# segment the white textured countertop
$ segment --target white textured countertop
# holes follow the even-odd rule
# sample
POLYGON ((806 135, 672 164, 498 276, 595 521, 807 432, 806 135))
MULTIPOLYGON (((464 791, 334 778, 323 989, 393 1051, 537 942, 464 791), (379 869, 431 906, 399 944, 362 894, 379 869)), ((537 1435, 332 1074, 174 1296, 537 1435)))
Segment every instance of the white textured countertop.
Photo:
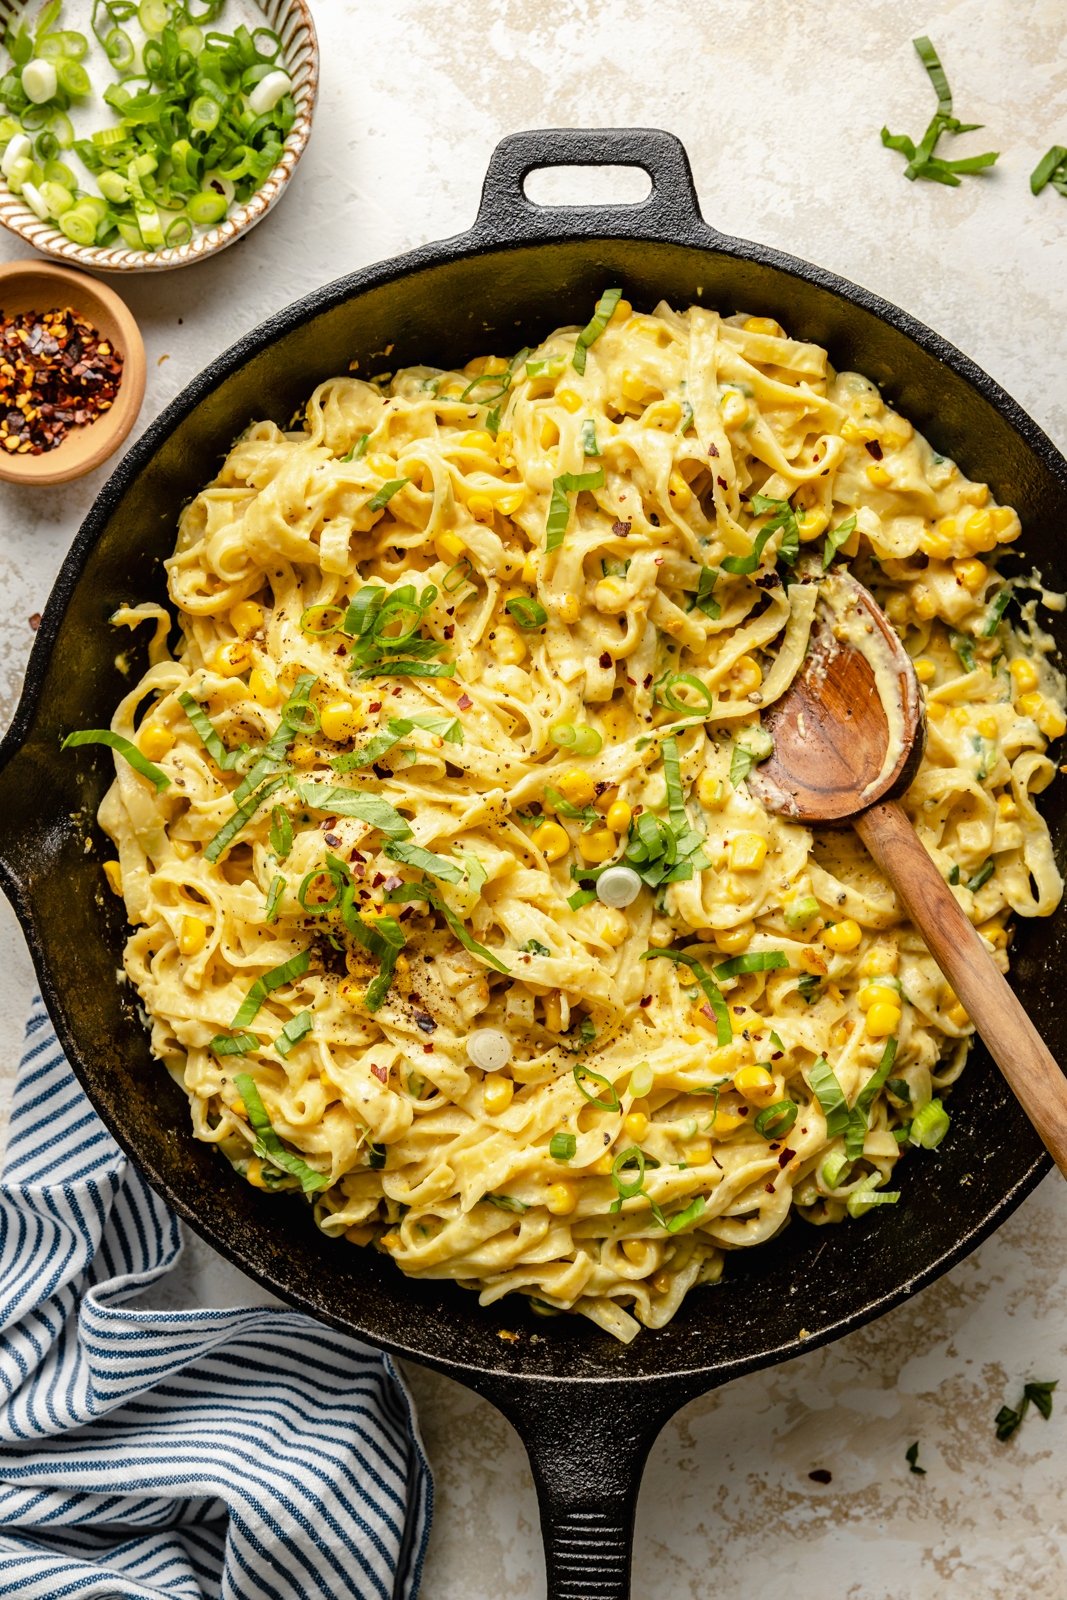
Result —
MULTIPOLYGON (((344 271, 469 225, 491 147, 505 133, 534 125, 655 125, 685 140, 708 221, 727 233, 776 245, 867 285, 940 331, 1000 381, 1063 448, 1067 445, 1067 201, 1050 191, 1033 200, 1026 177, 1050 143, 1067 143, 1067 79, 1062 0, 940 0, 861 8, 846 0, 617 0, 614 5, 513 0, 430 5, 427 0, 314 0, 323 51, 323 88, 312 142, 282 205, 244 241, 213 262, 178 273, 115 282, 142 322, 150 371, 142 428, 210 357, 277 308, 344 271), (942 52, 961 118, 987 124, 949 154, 1001 149, 996 173, 954 189, 902 180, 902 160, 880 147, 879 126, 921 135, 934 100, 909 38, 925 31, 942 52)), ((1062 1489, 1067 1447, 1067 1189, 1050 1178, 995 1237, 941 1282, 870 1328, 691 1405, 664 1431, 646 1471, 638 1517, 634 1595, 669 1600, 733 1594, 756 1600, 802 1590, 834 1600, 939 1600, 950 1590, 971 1600, 1063 1600, 1067 1592, 1067 1514, 1062 1489), (1066 1380, 1050 1423, 1031 1416, 1012 1444, 996 1443, 992 1417, 1030 1378, 1066 1380), (910 1475, 903 1453, 918 1438, 926 1477, 910 1475)), ((423 1600, 509 1600, 544 1594, 534 1490, 517 1438, 495 1412, 449 1380, 411 1371, 437 1484, 437 1509, 423 1600)), ((56 570, 106 471, 61 491, 0 489, 0 719, 11 716, 31 639, 28 617, 42 608, 56 570)), ((0 1073, 12 1075, 33 973, 7 905, 0 909, 0 1073)), ((194 1239, 173 1292, 223 1303, 263 1295, 194 1239)), ((585 174, 566 197, 602 198, 604 183, 585 174)), ((27 252, 4 236, 0 259, 27 252)))

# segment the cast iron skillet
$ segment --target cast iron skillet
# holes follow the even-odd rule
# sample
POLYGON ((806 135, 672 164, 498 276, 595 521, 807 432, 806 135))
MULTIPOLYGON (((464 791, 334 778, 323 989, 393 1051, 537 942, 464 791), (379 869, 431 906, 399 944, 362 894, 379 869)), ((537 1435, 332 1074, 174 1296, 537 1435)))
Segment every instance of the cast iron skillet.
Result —
MULTIPOLYGON (((509 352, 564 323, 584 323, 600 290, 618 283, 637 306, 693 303, 773 315, 795 335, 827 346, 837 367, 864 371, 933 442, 1022 512, 1027 553, 1054 587, 1066 581, 1057 541, 1067 520, 1067 463, 1005 393, 942 339, 864 290, 772 250, 724 238, 702 221, 684 148, 663 131, 531 132, 507 138, 492 155, 478 218, 471 232, 347 276, 282 312, 222 355, 182 393, 125 458, 95 503, 63 567, 37 636, 19 709, 0 751, 0 877, 26 933, 49 1011, 74 1068, 108 1127, 167 1201, 221 1253, 284 1299, 335 1326, 446 1372, 493 1401, 518 1428, 531 1458, 546 1539, 550 1593, 558 1600, 618 1600, 627 1594, 632 1527, 641 1467, 659 1428, 687 1400, 736 1376, 834 1339, 889 1309, 958 1261, 1011 1213, 1049 1167, 1048 1158, 983 1051, 976 1051, 953 1107, 953 1131, 936 1155, 913 1154, 902 1168, 903 1203, 863 1222, 819 1231, 797 1221, 771 1244, 732 1256, 722 1285, 692 1293, 672 1323, 624 1348, 581 1318, 540 1319, 518 1298, 483 1311, 472 1294, 449 1284, 406 1281, 385 1256, 325 1240, 301 1203, 256 1192, 189 1134, 187 1100, 150 1056, 145 1033, 114 976, 125 931, 119 901, 101 892, 100 855, 84 853, 86 827, 111 776, 110 754, 58 753, 63 732, 106 724, 129 679, 115 663, 121 649, 139 674, 144 646, 106 625, 119 602, 164 594, 161 560, 173 545, 176 515, 250 419, 270 415, 284 424, 318 383, 358 357, 361 374, 423 361, 452 366, 485 349, 509 352), (617 208, 538 208, 524 196, 523 180, 540 166, 604 164, 643 167, 653 182, 646 202, 617 208)), ((1064 920, 1022 932, 1013 964, 1018 993, 1054 1043, 1064 1008, 1064 920)), ((1045 801, 1061 856, 1065 833, 1062 784, 1045 801)))

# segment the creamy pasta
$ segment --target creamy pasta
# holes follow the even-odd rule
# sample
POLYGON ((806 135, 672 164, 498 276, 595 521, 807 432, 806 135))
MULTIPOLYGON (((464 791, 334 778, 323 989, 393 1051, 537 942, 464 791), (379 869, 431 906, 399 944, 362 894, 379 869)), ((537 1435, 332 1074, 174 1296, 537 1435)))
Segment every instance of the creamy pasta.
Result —
POLYGON ((772 1238, 796 1212, 816 1224, 897 1202, 896 1165, 909 1145, 934 1146, 949 1123, 940 1098, 962 1070, 972 1026, 885 882, 850 831, 813 831, 765 811, 745 780, 768 746, 759 720, 802 663, 824 568, 847 566, 874 590, 913 657, 929 720, 926 756, 903 804, 1002 969, 1014 917, 1050 915, 1062 888, 1036 798, 1055 773, 1046 745, 1064 731, 1063 686, 1034 613, 1044 591, 1003 584, 993 562, 1021 525, 884 404, 875 386, 764 318, 661 306, 644 315, 608 290, 587 329, 559 328, 534 351, 473 361, 460 373, 417 366, 366 381, 351 373, 319 385, 298 428, 255 422, 181 516, 166 609, 132 602, 114 621, 155 626, 147 670, 115 711, 116 776, 99 816, 118 853, 105 870, 129 911, 125 969, 149 1016, 153 1050, 189 1095, 194 1129, 259 1189, 304 1191, 325 1234, 387 1251, 406 1274, 456 1279, 490 1303, 519 1290, 547 1312, 577 1310, 622 1340, 666 1323, 692 1285, 718 1279, 726 1252, 772 1238))

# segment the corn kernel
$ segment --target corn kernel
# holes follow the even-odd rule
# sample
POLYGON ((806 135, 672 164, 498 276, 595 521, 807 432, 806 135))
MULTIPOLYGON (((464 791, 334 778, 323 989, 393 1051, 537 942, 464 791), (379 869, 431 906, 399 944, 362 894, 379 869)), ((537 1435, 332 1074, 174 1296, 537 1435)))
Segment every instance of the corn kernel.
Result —
POLYGON ((123 882, 122 871, 119 860, 107 860, 103 865, 103 871, 107 882, 113 893, 121 897, 123 890, 123 882))
POLYGON ((869 1037, 876 1038, 883 1038, 894 1033, 901 1020, 901 1010, 898 1006, 887 1001, 880 1000, 867 1011, 866 1020, 866 1030, 869 1037))
POLYGON ((547 417, 542 420, 539 439, 540 447, 545 450, 550 449, 559 444, 560 436, 559 429, 555 421, 547 417))
POLYGON ((961 487, 960 494, 962 500, 975 506, 983 506, 988 502, 990 490, 985 483, 966 483, 961 487))
POLYGON ((632 1111, 624 1119, 624 1130, 627 1136, 632 1140, 639 1143, 647 1134, 649 1126, 649 1118, 644 1112, 632 1111))
POLYGON ((281 697, 277 682, 272 673, 265 669, 257 667, 252 670, 249 679, 249 690, 254 700, 259 704, 265 707, 273 707, 281 697))
POLYGON ((720 779, 705 771, 701 775, 697 783, 697 795, 702 805, 709 807, 716 806, 722 797, 723 787, 720 779))
POLYGON ((611 317, 610 322, 621 324, 628 320, 633 310, 632 305, 626 298, 620 298, 611 317))
POLYGON ((796 954, 795 963, 801 970, 813 975, 821 977, 827 974, 828 968, 825 960, 812 945, 806 945, 796 954))
POLYGON ((1016 690, 1020 692, 1034 691, 1038 686, 1039 676, 1036 666, 1031 660, 1021 657, 1016 657, 1009 663, 1009 670, 1016 690))
POLYGON ((544 821, 531 834, 531 842, 548 863, 560 860, 570 849, 570 839, 564 828, 559 823, 552 821, 544 821))
POLYGON ((914 432, 912 425, 903 419, 897 419, 892 423, 886 426, 882 435, 882 442, 885 447, 891 449, 899 449, 910 440, 914 432))
POLYGON ((948 714, 950 709, 947 703, 943 701, 932 701, 928 703, 926 710, 927 719, 931 722, 941 722, 948 714))
POLYGON ((192 957, 200 953, 205 946, 207 934, 207 926, 203 919, 194 915, 185 915, 182 920, 178 942, 180 951, 183 956, 192 957))
POLYGON ((1044 697, 1038 692, 1030 692, 1020 695, 1018 702, 1018 708, 1021 713, 1036 720, 1044 704, 1044 697))
POLYGON ((886 599, 884 607, 887 616, 892 623, 899 628, 910 620, 910 606, 908 596, 900 592, 895 592, 886 599))
POLYGON ((613 1158, 610 1153, 605 1153, 592 1163, 589 1170, 596 1175, 607 1176, 611 1174, 613 1167, 613 1158))
POLYGON ((818 538, 828 526, 829 518, 825 510, 818 508, 806 510, 797 520, 799 535, 801 542, 810 542, 818 538))
POLYGON ((535 557, 531 554, 526 556, 523 562, 521 574, 522 580, 524 584, 533 586, 536 582, 537 576, 537 566, 535 557))
POLYGON ((749 693, 755 690, 762 682, 763 676, 761 667, 751 655, 743 655, 737 661, 731 671, 730 675, 733 683, 740 693, 749 693))
POLYGON ((344 978, 338 986, 338 992, 342 1000, 351 1008, 357 1010, 362 1010, 365 986, 351 978, 344 978))
POLYGON ((930 683, 936 675, 936 667, 933 661, 925 657, 918 657, 913 662, 913 668, 920 683, 930 683))
POLYGON ((665 430, 672 430, 677 427, 681 420, 681 406, 675 401, 664 401, 656 406, 653 413, 646 417, 645 421, 665 430))
POLYGON ((1010 793, 1004 792, 997 797, 997 810, 1001 818, 1007 820, 1015 820, 1018 816, 1018 806, 1010 793))
POLYGON ((472 430, 462 433, 459 441, 460 445, 469 450, 476 450, 495 454, 496 444, 489 432, 485 430, 472 430))
POLYGON ((979 510, 971 513, 966 519, 963 525, 963 539, 968 549, 973 552, 981 552, 991 550, 997 542, 990 511, 979 510))
POLYGON ((715 940, 720 949, 727 954, 735 954, 743 952, 748 947, 754 932, 754 924, 748 921, 737 924, 734 928, 715 930, 715 940))
POLYGON ((563 1027, 562 1014, 562 1004, 558 994, 549 994, 543 998, 543 1019, 546 1030, 553 1033, 560 1033, 563 1027))
MULTIPOLYGON (((857 996, 858 1005, 865 1011, 870 1009, 873 1005, 886 1002, 896 1004, 897 992, 894 986, 890 984, 874 981, 862 987, 857 996)), ((888 977, 893 974, 881 974, 888 977)))
POLYGON ((561 621, 568 625, 572 625, 578 621, 581 613, 581 603, 578 595, 572 592, 567 592, 561 596, 558 607, 558 613, 561 621))
POLYGON ((599 930, 602 938, 615 949, 625 941, 629 931, 629 923, 622 910, 609 908, 602 917, 599 930))
POLYGON ((263 1176, 263 1161, 258 1157, 253 1157, 249 1160, 246 1172, 246 1178, 251 1185, 260 1189, 266 1189, 268 1186, 263 1176))
POLYGON ((596 810, 606 814, 618 798, 619 790, 617 785, 612 785, 605 789, 597 795, 593 803, 596 810))
POLYGON ((565 1182, 559 1182, 549 1186, 546 1192, 545 1204, 547 1209, 551 1214, 559 1216, 567 1215, 575 1210, 577 1203, 577 1191, 575 1185, 565 1182))
POLYGON ((723 1110, 716 1113, 712 1130, 716 1138, 721 1139, 727 1137, 745 1125, 747 1119, 735 1113, 723 1110))
POLYGON ((245 600, 232 607, 229 614, 230 622, 241 639, 246 638, 262 628, 265 614, 263 606, 254 601, 245 600))
POLYGON ((692 492, 689 485, 680 472, 675 471, 670 474, 668 485, 669 496, 677 510, 684 510, 690 503, 692 499, 692 492))
POLYGON ((865 443, 876 438, 878 434, 876 429, 852 419, 847 419, 841 427, 841 437, 851 443, 865 443))
POLYGON ((236 1116, 243 1117, 247 1117, 247 1108, 244 1099, 239 1095, 234 1097, 229 1108, 236 1116))
POLYGON ((766 1067, 756 1064, 742 1066, 733 1076, 733 1086, 745 1099, 757 1103, 769 1103, 776 1091, 773 1075, 766 1067))
POLYGON ((979 934, 996 948, 1006 948, 1008 941, 1008 932, 1000 922, 994 918, 978 927, 979 934))
POLYGON ((972 594, 977 593, 982 587, 988 575, 988 569, 984 563, 974 557, 958 560, 953 563, 953 570, 958 582, 972 594))
POLYGON ((953 541, 958 537, 959 529, 957 519, 952 516, 946 516, 939 519, 936 525, 936 530, 946 541, 953 541))
POLYGON ((517 665, 524 660, 528 652, 526 641, 513 628, 499 625, 495 630, 490 646, 495 659, 506 665, 517 665))
POLYGON ((598 864, 607 861, 614 855, 617 845, 616 835, 606 827, 579 834, 578 849, 584 860, 592 864, 598 864))
POLYGON ((837 952, 848 952, 857 948, 862 939, 862 931, 855 919, 847 918, 828 927, 822 932, 822 942, 831 949, 837 952))
POLYGON ((887 468, 881 462, 873 462, 866 467, 866 475, 870 483, 874 486, 880 488, 888 487, 891 481, 890 474, 887 468))
POLYGON ((996 718, 991 715, 986 715, 978 720, 976 724, 977 731, 980 736, 986 739, 992 740, 996 738, 998 731, 998 724, 996 718))
POLYGON ((1067 729, 1067 719, 1061 711, 1050 703, 1046 701, 1036 719, 1039 729, 1046 738, 1053 739, 1061 737, 1067 729))
POLYGON ((948 558, 952 552, 953 540, 943 532, 934 530, 925 531, 920 537, 919 546, 923 553, 935 559, 943 560, 948 558))
POLYGON ((922 621, 930 620, 935 616, 937 609, 936 601, 926 585, 917 583, 912 586, 912 606, 916 619, 922 621))
POLYGON ((487 522, 491 521, 495 514, 495 504, 489 495, 478 493, 470 495, 467 504, 471 515, 480 521, 487 522))
POLYGON ((465 554, 466 546, 461 538, 453 532, 442 532, 435 537, 435 549, 440 559, 451 564, 459 560, 465 554))
POLYGON ((349 701, 342 699, 332 699, 320 710, 320 722, 323 735, 332 742, 339 742, 352 738, 361 726, 361 719, 355 706, 349 701))
POLYGON ((639 375, 627 368, 621 374, 620 385, 623 396, 628 399, 637 402, 641 402, 649 391, 646 381, 639 375))
POLYGON ((608 809, 605 819, 607 827, 616 834, 620 834, 626 831, 632 818, 632 809, 625 801, 615 800, 608 809))
POLYGON ((374 1228, 368 1224, 350 1225, 345 1231, 344 1237, 347 1241, 357 1245, 365 1246, 371 1243, 374 1237, 374 1228))
POLYGON ((624 1239, 621 1245, 622 1253, 631 1264, 638 1266, 643 1266, 648 1258, 650 1250, 654 1249, 648 1241, 636 1238, 624 1239))
POLYGON ((970 1021, 969 1015, 962 1003, 957 1001, 946 1012, 947 1019, 955 1026, 961 1028, 967 1026, 970 1021))
POLYGON ((396 473, 396 463, 393 457, 384 453, 376 453, 366 456, 367 467, 378 475, 387 480, 394 478, 396 473))
POLYGON ((595 782, 589 773, 581 768, 571 768, 558 779, 558 789, 563 796, 575 806, 582 807, 590 805, 596 792, 595 782))
POLYGON ((214 653, 212 664, 215 671, 222 676, 237 676, 243 674, 251 665, 251 650, 246 642, 239 640, 219 646, 214 653))
POLYGON ((739 872, 757 872, 762 868, 768 849, 767 840, 757 833, 742 833, 735 836, 729 843, 729 862, 731 870, 739 872))
POLYGON ((870 977, 895 974, 899 964, 899 953, 895 948, 885 945, 875 945, 868 951, 859 964, 859 971, 862 975, 870 977))
MULTIPOLYGON (((498 496, 497 507, 502 514, 510 517, 521 508, 526 496, 525 486, 519 486, 498 496)), ((525 575, 525 562, 522 569, 525 575)))
POLYGON ((724 395, 721 404, 722 415, 725 425, 729 428, 741 427, 749 418, 749 407, 746 398, 735 390, 724 395))
POLYGON ((175 744, 175 736, 171 730, 162 724, 149 722, 143 725, 138 734, 138 748, 150 760, 158 760, 167 754, 175 744))
POLYGON ((991 515, 993 527, 1000 538, 1007 542, 1006 534, 1009 529, 1015 530, 1009 537, 1013 538, 1018 530, 1016 514, 1010 507, 999 507, 992 510, 991 515))
POLYGON ((563 388, 556 391, 556 399, 567 411, 573 414, 581 409, 583 402, 581 396, 571 389, 563 388))
POLYGON ((708 1164, 711 1159, 711 1143, 707 1138, 690 1141, 685 1147, 684 1152, 687 1166, 699 1166, 708 1164))
POLYGON ((499 1073, 491 1073, 486 1076, 483 1082, 483 1106, 487 1115, 495 1116, 505 1111, 511 1103, 514 1093, 514 1080, 499 1073))
POLYGON ((744 331, 771 336, 781 336, 782 331, 778 323, 770 318, 759 316, 753 316, 747 318, 743 325, 744 331))

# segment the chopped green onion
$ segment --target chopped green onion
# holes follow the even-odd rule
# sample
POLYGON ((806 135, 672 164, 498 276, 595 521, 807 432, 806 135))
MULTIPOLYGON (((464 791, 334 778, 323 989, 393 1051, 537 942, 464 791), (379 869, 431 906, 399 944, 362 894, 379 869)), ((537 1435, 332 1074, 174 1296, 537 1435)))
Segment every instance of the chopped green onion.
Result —
POLYGON ((616 1155, 612 1165, 611 1177, 620 1197, 624 1199, 632 1198, 641 1193, 643 1189, 647 1160, 644 1152, 638 1146, 631 1146, 616 1155), (636 1171, 636 1177, 626 1176, 632 1171, 636 1171))
POLYGON ((583 423, 581 436, 583 451, 587 457, 596 457, 601 454, 597 440, 594 420, 590 419, 583 423))
POLYGON ((306 608, 299 620, 301 630, 312 637, 325 636, 338 631, 345 616, 345 608, 332 604, 323 604, 306 608))
POLYGON ((556 723, 549 727, 549 738, 558 747, 567 749, 577 756, 586 757, 596 755, 601 750, 603 743, 601 735, 595 730, 587 726, 562 723, 556 723))
POLYGON ((179 702, 186 712, 188 719, 213 760, 223 770, 232 770, 243 753, 242 749, 229 751, 200 705, 189 693, 184 692, 179 695, 179 702))
POLYGON ((792 931, 797 931, 805 927, 813 920, 820 915, 820 906, 818 901, 812 894, 794 900, 784 910, 784 920, 787 927, 792 931))
POLYGON ((670 1217, 666 1222, 667 1231, 672 1234, 678 1233, 695 1221, 702 1215, 706 1208, 706 1198, 700 1194, 687 1206, 681 1211, 670 1217))
POLYGON ((832 563, 835 556, 842 546, 847 543, 856 527, 857 516, 853 513, 836 527, 828 530, 824 544, 822 563, 823 570, 827 569, 832 563))
POLYGON ((511 614, 522 629, 530 631, 540 628, 547 622, 547 611, 540 601, 528 597, 518 596, 506 601, 506 610, 511 614))
POLYGON ((472 564, 467 556, 463 556, 447 570, 441 584, 442 589, 448 593, 454 593, 468 581, 474 570, 472 564))
POLYGON ((549 1152, 552 1158, 561 1163, 570 1161, 575 1155, 577 1142, 575 1134, 568 1132, 558 1132, 552 1135, 549 1146, 549 1152))
POLYGON ((622 292, 620 288, 613 288, 604 292, 597 301, 593 317, 579 334, 572 358, 572 366, 580 375, 585 373, 588 348, 599 338, 606 328, 621 298, 622 292))
POLYGON ((756 535, 750 553, 745 556, 731 556, 724 558, 721 564, 722 570, 734 575, 751 575, 759 566, 764 548, 775 532, 783 531, 778 553, 790 566, 795 562, 799 549, 799 528, 795 512, 787 500, 756 494, 751 497, 750 506, 755 516, 770 513, 769 519, 756 535))
POLYGON ((910 1125, 909 1142, 926 1149, 934 1149, 941 1143, 950 1126, 950 1115, 944 1108, 940 1099, 933 1098, 916 1113, 910 1125))
POLYGON ((748 730, 743 741, 740 737, 734 741, 729 776, 733 786, 738 787, 750 774, 754 766, 767 759, 773 751, 773 739, 769 732, 758 725, 748 730))
POLYGON ((598 898, 596 890, 583 888, 576 891, 567 897, 567 904, 573 911, 593 902, 598 898))
POLYGON ((385 892, 385 899, 391 901, 424 900, 442 915, 453 934, 464 948, 498 971, 510 976, 510 969, 489 950, 470 935, 460 919, 429 880, 425 878, 418 883, 405 883, 385 892))
MULTIPOLYGON (((816 1096, 826 1120, 826 1135, 830 1140, 845 1131, 849 1119, 849 1108, 840 1082, 824 1056, 820 1056, 809 1071, 809 1083, 816 1096)), ((847 1164, 847 1157, 842 1157, 842 1165, 847 1164)), ((836 1180, 828 1186, 836 1187, 836 1180)))
POLYGON ((655 689, 655 696, 670 709, 680 716, 687 718, 699 718, 706 720, 714 714, 715 700, 712 690, 693 673, 670 673, 660 680, 655 689), (680 692, 682 688, 695 695, 696 703, 683 698, 680 692))
POLYGON ((897 1038, 887 1039, 877 1068, 860 1092, 850 1113, 845 1132, 845 1150, 850 1160, 857 1160, 862 1157, 870 1109, 886 1081, 892 1068, 897 1049, 897 1038))
POLYGON ((1060 193, 1064 193, 1067 188, 1067 147, 1057 145, 1053 145, 1040 160, 1030 177, 1030 185, 1033 196, 1039 195, 1051 180, 1060 193))
POLYGON ((730 1044, 733 1038, 733 1031, 726 1002, 711 976, 700 962, 686 952, 660 947, 652 947, 644 952, 641 959, 665 958, 678 965, 684 965, 692 972, 711 1006, 716 1022, 717 1042, 720 1047, 730 1044))
POLYGON ((613 1111, 621 1110, 617 1092, 609 1080, 581 1063, 576 1063, 572 1069, 574 1080, 584 1097, 594 1105, 606 1110, 613 1111), (599 1098, 598 1090, 605 1098, 599 1098), (596 1085, 594 1090, 589 1084, 596 1085))
POLYGON ((714 977, 720 982, 739 975, 781 968, 789 966, 789 960, 783 951, 771 950, 740 955, 714 967, 714 977))
POLYGON ((769 1141, 776 1140, 789 1132, 795 1123, 799 1112, 799 1106, 789 1098, 774 1103, 758 1113, 754 1121, 755 1130, 769 1141))
POLYGON ((996 632, 1002 618, 1012 598, 1013 590, 1010 583, 1004 585, 998 592, 990 604, 979 630, 979 636, 985 638, 992 637, 996 632))
POLYGON ((719 570, 713 567, 702 565, 699 570, 697 589, 689 606, 689 610, 698 609, 711 620, 718 620, 722 613, 720 604, 713 598, 713 590, 719 575, 719 570))
POLYGON ((293 843, 293 827, 288 813, 282 806, 276 806, 272 811, 269 838, 272 850, 280 860, 290 853, 293 843))
POLYGON ((313 1029, 313 1016, 311 1010, 303 1010, 290 1019, 274 1042, 275 1051, 283 1057, 287 1057, 295 1045, 313 1029))
POLYGON ((311 916, 324 916, 338 908, 349 880, 347 871, 342 864, 334 864, 337 858, 328 858, 331 864, 311 869, 303 878, 297 892, 299 902, 304 911, 311 916), (328 898, 318 898, 319 891, 314 888, 322 879, 332 887, 328 898))
POLYGON ((564 542, 570 518, 570 507, 569 494, 591 491, 604 485, 605 479, 603 468, 598 468, 591 472, 579 474, 565 473, 553 479, 549 513, 546 524, 545 552, 551 552, 559 548, 564 542))
POLYGON ((631 1070, 628 1087, 633 1099, 642 1099, 650 1093, 654 1085, 655 1080, 653 1070, 648 1062, 643 1062, 631 1070))
POLYGON ((842 1152, 833 1152, 827 1157, 822 1166, 820 1175, 826 1188, 831 1190, 836 1189, 843 1180, 845 1175, 852 1164, 848 1157, 842 1152))
POLYGON ((973 893, 977 893, 991 877, 995 870, 995 863, 992 858, 988 858, 971 878, 966 880, 965 887, 973 893))
POLYGON ((233 1081, 246 1107, 249 1123, 257 1137, 254 1148, 257 1155, 299 1179, 304 1193, 311 1193, 329 1185, 329 1176, 316 1171, 304 1160, 287 1149, 275 1131, 265 1109, 254 1080, 247 1074, 237 1074, 233 1081))
POLYGON ((309 970, 311 959, 311 950, 305 950, 265 974, 254 982, 241 1004, 231 1024, 234 1030, 243 1030, 253 1022, 268 995, 276 990, 289 984, 309 970))
POLYGON ((259 1047, 259 1040, 254 1034, 247 1032, 236 1034, 217 1034, 211 1041, 209 1047, 217 1056, 246 1054, 259 1047))
POLYGON ((874 1172, 860 1182, 849 1195, 846 1203, 849 1216, 858 1218, 877 1206, 898 1203, 901 1197, 899 1191, 887 1191, 878 1189, 877 1185, 882 1181, 881 1174, 874 1172))
POLYGON ((133 769, 151 782, 159 793, 169 787, 171 780, 156 766, 145 758, 134 744, 123 736, 108 730, 97 729, 73 732, 65 737, 61 745, 62 750, 96 744, 106 745, 123 757, 133 769))
POLYGON ((949 641, 952 648, 957 655, 966 672, 970 673, 975 671, 977 665, 974 641, 967 635, 954 631, 950 631, 949 641))

